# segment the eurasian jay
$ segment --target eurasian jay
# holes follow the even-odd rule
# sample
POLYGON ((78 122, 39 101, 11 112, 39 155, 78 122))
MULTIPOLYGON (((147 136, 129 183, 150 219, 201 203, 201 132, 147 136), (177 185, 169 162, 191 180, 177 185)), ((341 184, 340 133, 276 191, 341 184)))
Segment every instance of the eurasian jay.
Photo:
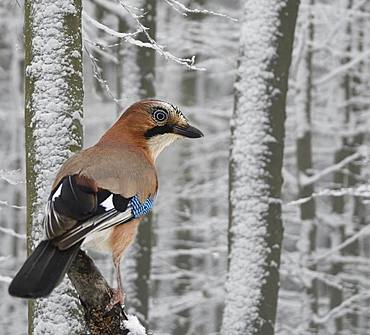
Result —
POLYGON ((65 162, 56 177, 46 206, 44 220, 45 238, 28 258, 9 286, 9 293, 14 296, 26 298, 36 298, 48 296, 62 280, 82 245, 112 254, 117 281, 117 289, 109 308, 116 303, 123 303, 124 296, 120 274, 120 262, 123 254, 135 238, 138 226, 143 216, 152 208, 158 185, 155 163, 156 158, 164 148, 181 137, 198 138, 203 136, 201 131, 189 125, 188 121, 176 106, 163 101, 151 99, 138 102, 127 109, 117 121, 101 138, 97 144, 74 155, 65 162))

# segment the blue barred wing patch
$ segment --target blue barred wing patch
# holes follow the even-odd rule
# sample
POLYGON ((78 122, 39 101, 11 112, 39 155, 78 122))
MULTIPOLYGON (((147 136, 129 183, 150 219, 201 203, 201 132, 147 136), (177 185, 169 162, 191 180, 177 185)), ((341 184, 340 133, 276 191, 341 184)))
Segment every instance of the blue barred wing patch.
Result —
POLYGON ((61 250, 65 250, 80 241, 93 234, 94 233, 108 229, 115 226, 129 222, 146 214, 153 208, 154 202, 154 198, 150 197, 143 203, 141 203, 137 195, 136 195, 130 199, 127 209, 123 212, 117 211, 114 206, 111 196, 101 203, 101 206, 104 210, 104 212, 90 218, 86 221, 79 224, 59 237, 57 238, 58 246, 61 250))
POLYGON ((153 207, 154 203, 154 199, 151 197, 147 198, 144 203, 141 203, 137 195, 135 195, 135 196, 131 198, 130 203, 129 203, 131 207, 133 216, 136 218, 140 217, 150 212, 153 207))

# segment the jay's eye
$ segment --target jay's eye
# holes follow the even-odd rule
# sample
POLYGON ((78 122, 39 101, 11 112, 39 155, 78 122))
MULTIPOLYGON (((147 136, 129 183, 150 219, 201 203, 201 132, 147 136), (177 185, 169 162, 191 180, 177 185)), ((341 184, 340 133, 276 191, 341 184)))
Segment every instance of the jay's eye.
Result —
POLYGON ((165 111, 161 109, 158 109, 154 111, 152 115, 154 120, 158 123, 160 124, 164 124, 167 121, 168 117, 168 113, 165 111))

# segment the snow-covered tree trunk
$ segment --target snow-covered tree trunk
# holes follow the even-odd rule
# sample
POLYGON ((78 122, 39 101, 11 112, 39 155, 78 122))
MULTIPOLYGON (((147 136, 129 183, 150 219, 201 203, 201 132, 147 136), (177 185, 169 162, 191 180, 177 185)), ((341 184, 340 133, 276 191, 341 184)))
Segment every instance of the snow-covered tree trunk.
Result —
POLYGON ((230 157, 230 237, 231 243, 229 274, 226 286, 226 302, 223 319, 222 334, 233 335, 273 334, 274 330, 279 282, 279 271, 282 235, 281 205, 282 165, 283 157, 285 110, 287 85, 298 5, 298 0, 246 0, 244 6, 241 29, 239 62, 237 73, 235 110, 231 122, 232 139, 230 157))
MULTIPOLYGON (((26 70, 25 103, 26 163, 27 191, 27 219, 28 253, 34 248, 43 237, 43 229, 42 224, 44 205, 48 197, 52 181, 61 165, 73 152, 80 149, 82 145, 82 128, 81 123, 83 103, 82 68, 81 13, 81 0, 25 0, 25 60, 26 70)), ((79 311, 77 298, 68 280, 65 280, 53 293, 49 298, 30 302, 29 314, 30 320, 29 334, 73 334, 84 333, 79 311)))

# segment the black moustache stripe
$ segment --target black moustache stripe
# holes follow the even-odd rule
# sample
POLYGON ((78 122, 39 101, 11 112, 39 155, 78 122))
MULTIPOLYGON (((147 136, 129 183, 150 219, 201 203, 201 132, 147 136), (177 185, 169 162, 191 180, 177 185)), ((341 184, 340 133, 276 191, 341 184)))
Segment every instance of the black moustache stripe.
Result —
POLYGON ((173 132, 173 127, 172 127, 168 125, 165 125, 161 126, 156 126, 153 128, 152 128, 145 132, 144 136, 147 139, 151 138, 157 135, 160 135, 173 132))

